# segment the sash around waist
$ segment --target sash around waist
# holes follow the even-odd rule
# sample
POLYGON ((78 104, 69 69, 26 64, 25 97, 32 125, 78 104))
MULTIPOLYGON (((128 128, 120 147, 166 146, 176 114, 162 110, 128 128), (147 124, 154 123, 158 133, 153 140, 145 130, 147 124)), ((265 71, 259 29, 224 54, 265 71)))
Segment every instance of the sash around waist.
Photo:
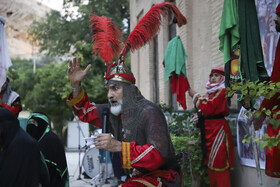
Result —
POLYGON ((219 119, 223 119, 224 117, 224 116, 220 114, 221 115, 217 115, 204 117, 205 120, 210 120, 219 119))

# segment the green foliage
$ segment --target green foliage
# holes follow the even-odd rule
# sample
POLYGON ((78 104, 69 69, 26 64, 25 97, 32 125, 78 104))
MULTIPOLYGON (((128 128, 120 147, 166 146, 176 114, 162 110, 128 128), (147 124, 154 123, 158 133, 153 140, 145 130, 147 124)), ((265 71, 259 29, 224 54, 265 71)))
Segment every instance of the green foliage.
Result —
MULTIPOLYGON (((54 131, 61 137, 63 137, 62 133, 63 128, 66 124, 66 122, 72 118, 72 109, 66 102, 67 97, 71 91, 71 87, 67 75, 67 70, 68 62, 63 62, 60 64, 52 62, 52 63, 43 65, 39 63, 34 75, 33 70, 32 61, 18 60, 13 60, 13 66, 9 70, 8 75, 11 81, 12 89, 18 92, 21 98, 24 110, 27 110, 31 112, 40 111, 47 113, 54 125, 54 131)), ((82 84, 83 88, 89 92, 89 98, 94 99, 95 97, 95 102, 99 103, 103 103, 107 101, 103 83, 103 78, 102 73, 92 77, 93 71, 90 73, 82 84)))
POLYGON ((186 134, 185 136, 179 136, 171 135, 171 137, 174 147, 176 154, 180 153, 181 152, 185 152, 187 155, 187 159, 181 164, 181 168, 184 176, 184 186, 192 186, 192 183, 199 181, 200 181, 202 187, 203 186, 209 184, 208 171, 208 169, 204 162, 203 158, 202 157, 202 151, 200 145, 200 135, 199 130, 192 126, 194 134, 190 135, 186 134))
POLYGON ((57 65, 54 63, 37 68, 34 75, 32 66, 30 66, 30 62, 26 62, 26 67, 24 62, 21 64, 15 62, 13 67, 9 72, 11 75, 13 88, 20 94, 22 101, 24 109, 31 112, 38 111, 42 111, 48 114, 54 124, 54 129, 58 135, 62 137, 62 129, 65 124, 66 120, 71 116, 71 112, 70 107, 66 103, 66 98, 71 89, 66 73, 67 66, 66 62, 60 65, 57 65))
MULTIPOLYGON (((260 96, 263 96, 268 99, 272 98, 274 95, 280 92, 280 83, 266 82, 252 82, 248 81, 238 82, 236 81, 232 86, 227 88, 227 96, 230 97, 234 94, 237 93, 241 94, 242 96, 243 103, 245 108, 247 107, 252 114, 254 111, 254 106, 251 104, 251 106, 248 105, 249 103, 255 103, 251 101, 253 101, 260 98, 260 96)), ((269 137, 268 134, 264 134, 264 136, 260 139, 256 137, 254 138, 251 136, 246 135, 242 141, 242 143, 254 141, 260 145, 260 148, 268 147, 270 149, 274 146, 278 146, 280 149, 280 133, 276 136, 269 137)), ((267 123, 271 125, 275 129, 279 128, 280 123, 280 119, 276 119, 278 115, 279 117, 280 111, 276 111, 277 107, 278 108, 279 103, 275 103, 275 105, 271 110, 264 108, 261 109, 261 112, 265 113, 269 118, 268 117, 267 123)), ((258 111, 254 113, 258 117, 261 113, 257 110, 258 111)), ((256 107, 256 109, 260 109, 260 107, 256 107)))
POLYGON ((49 55, 53 55, 64 54, 70 51, 71 45, 78 40, 81 39, 75 32, 76 28, 81 28, 79 22, 73 21, 68 21, 64 18, 61 15, 58 11, 53 10, 45 15, 47 16, 38 20, 34 21, 30 28, 29 28, 28 32, 33 41, 37 43, 40 47, 40 52, 47 51, 49 55))
POLYGON ((14 59, 13 62, 13 66, 10 67, 8 73, 8 77, 9 77, 12 89, 19 93, 24 107, 24 103, 23 101, 26 96, 31 89, 32 91, 33 87, 35 78, 35 74, 33 74, 33 62, 29 60, 24 60, 14 59))
MULTIPOLYGON (((66 54, 69 56, 69 52, 73 55, 82 59, 81 65, 83 69, 90 63, 93 65, 82 84, 83 88, 87 91, 89 98, 97 103, 104 103, 107 99, 104 87, 103 77, 105 67, 100 58, 92 54, 92 42, 89 16, 90 12, 100 16, 102 15, 110 17, 114 23, 118 26, 126 38, 129 32, 129 0, 123 0, 116 1, 110 0, 100 1, 96 0, 88 1, 87 5, 83 1, 77 0, 64 0, 64 14, 57 11, 51 11, 43 18, 39 20, 35 20, 28 31, 30 37, 35 44, 39 45, 41 52, 45 51, 48 55, 55 56, 62 56, 66 54), (77 7, 77 13, 73 12, 73 6, 77 7)), ((54 124, 54 128, 58 135, 62 136, 62 129, 66 121, 72 118, 71 107, 66 104, 66 99, 71 90, 71 86, 67 77, 67 62, 55 61, 55 60, 44 62, 41 58, 37 63, 37 67, 35 75, 33 72, 33 62, 26 60, 17 60, 13 60, 13 66, 10 68, 9 73, 13 89, 19 93, 22 99, 23 106, 25 110, 34 111, 42 111, 48 114, 54 124)))
POLYGON ((174 110, 172 106, 167 106, 166 104, 163 104, 159 105, 161 109, 167 118, 167 120, 169 128, 169 132, 177 136, 184 136, 187 129, 186 123, 188 118, 193 115, 193 111, 181 112, 174 112, 174 110))
POLYGON ((188 111, 184 113, 174 111, 172 107, 170 107, 165 104, 161 104, 160 106, 165 115, 167 119, 169 130, 176 154, 181 152, 185 152, 188 158, 181 164, 181 168, 184 175, 184 186, 192 186, 192 183, 197 182, 203 183, 200 186, 205 186, 209 185, 208 171, 206 166, 202 157, 202 151, 200 145, 200 129, 196 128, 194 124, 190 122, 191 117, 192 118, 194 111, 188 111), (192 178, 193 175, 193 180, 192 178))
MULTIPOLYGON (((109 0, 104 1, 92 0, 87 3, 89 4, 84 4, 79 1, 66 0, 64 3, 64 8, 65 14, 62 15, 60 12, 54 10, 47 14, 46 17, 39 20, 34 21, 28 32, 33 41, 38 43, 40 47, 40 51, 46 51, 50 55, 64 55, 70 51, 71 47, 75 46, 78 41, 91 45, 91 34, 89 16, 90 12, 100 16, 103 15, 112 18, 112 20, 120 29, 123 33, 126 38, 129 32, 129 4, 128 0, 117 0, 119 1, 109 0), (74 13, 72 8, 73 6, 77 7, 77 13, 74 13)), ((73 53, 77 52, 75 48, 73 53)))
POLYGON ((242 143, 246 143, 244 142, 250 143, 252 138, 252 136, 249 136, 248 134, 246 135, 245 135, 242 141, 242 143))

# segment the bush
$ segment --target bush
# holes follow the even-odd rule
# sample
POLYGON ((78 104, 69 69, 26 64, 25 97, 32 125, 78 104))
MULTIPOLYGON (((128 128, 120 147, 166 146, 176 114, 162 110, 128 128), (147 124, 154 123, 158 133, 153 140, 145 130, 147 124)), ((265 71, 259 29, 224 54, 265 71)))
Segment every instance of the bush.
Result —
POLYGON ((185 153, 185 157, 181 163, 181 167, 183 174, 184 186, 209 186, 208 169, 202 157, 202 151, 200 145, 201 140, 200 135, 200 131, 190 120, 193 116, 195 110, 182 112, 178 111, 174 111, 172 107, 162 104, 160 106, 164 113, 166 117, 169 129, 176 154, 183 152, 185 153))

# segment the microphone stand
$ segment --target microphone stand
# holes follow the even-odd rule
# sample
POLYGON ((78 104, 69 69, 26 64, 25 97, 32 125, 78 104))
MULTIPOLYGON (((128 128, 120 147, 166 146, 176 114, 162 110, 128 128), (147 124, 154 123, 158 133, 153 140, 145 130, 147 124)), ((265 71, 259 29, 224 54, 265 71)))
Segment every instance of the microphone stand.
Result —
MULTIPOLYGON (((104 184, 109 184, 108 179, 108 151, 107 151, 104 149, 103 149, 105 157, 105 176, 103 176, 104 178, 104 184)), ((103 111, 103 124, 102 133, 106 133, 107 119, 109 113, 109 109, 108 108, 104 108, 103 111)))
MULTIPOLYGON (((77 120, 77 122, 78 126, 77 124, 78 132, 78 148, 79 152, 78 156, 79 154, 78 158, 79 172, 79 174, 77 180, 82 180, 81 176, 81 172, 82 168, 80 159, 81 151, 82 147, 81 149, 80 137, 80 133, 82 133, 82 136, 85 137, 80 125, 79 120, 78 118, 77 120)), ((76 118, 76 116, 74 112, 72 111, 74 118, 75 120, 76 118)), ((84 181, 83 179, 83 181, 87 183, 87 181, 84 181)))

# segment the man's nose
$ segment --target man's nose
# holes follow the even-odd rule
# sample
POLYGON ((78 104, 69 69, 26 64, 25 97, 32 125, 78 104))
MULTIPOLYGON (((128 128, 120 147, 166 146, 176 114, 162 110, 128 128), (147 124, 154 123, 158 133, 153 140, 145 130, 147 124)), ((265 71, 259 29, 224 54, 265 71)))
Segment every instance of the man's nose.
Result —
POLYGON ((108 89, 107 96, 109 99, 113 97, 112 92, 109 90, 108 89))

